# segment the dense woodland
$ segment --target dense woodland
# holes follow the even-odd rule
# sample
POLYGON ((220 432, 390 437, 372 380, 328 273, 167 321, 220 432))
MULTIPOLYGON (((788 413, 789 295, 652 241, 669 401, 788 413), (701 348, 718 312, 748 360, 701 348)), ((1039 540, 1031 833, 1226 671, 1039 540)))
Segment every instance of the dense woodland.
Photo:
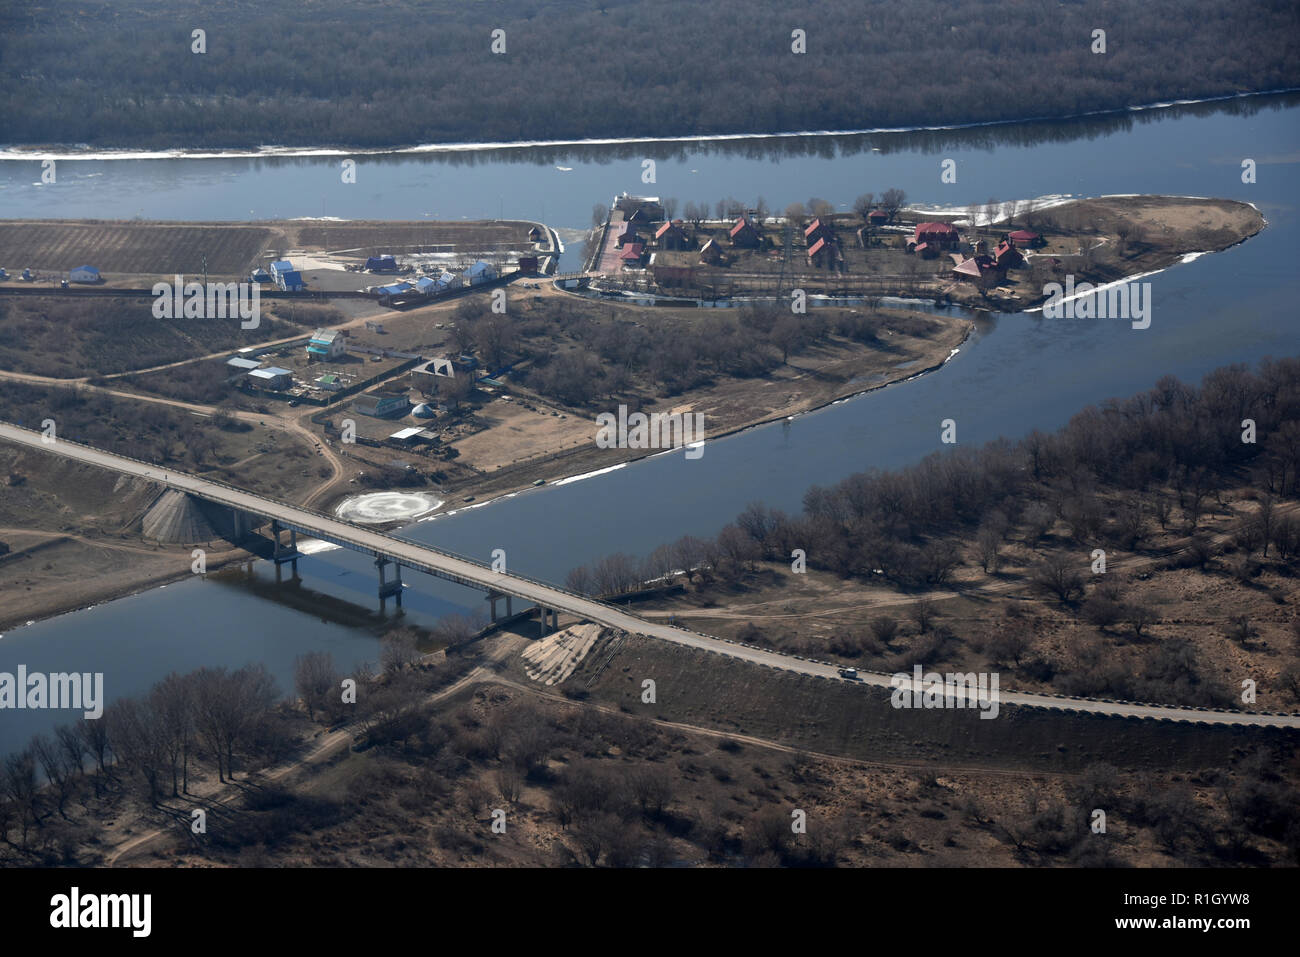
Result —
POLYGON ((0 95, 6 103, 6 142, 171 147, 337 144, 377 147, 432 142, 650 136, 955 124, 1122 109, 1130 105, 1300 86, 1297 7, 1286 0, 1150 0, 1144 3, 1063 3, 1056 0, 918 0, 865 6, 852 0, 716 0, 710 4, 681 0, 516 0, 493 4, 399 0, 382 5, 325 0, 310 5, 230 0, 9 0, 0 17, 0 95), (206 30, 206 53, 191 53, 194 29, 206 30), (1092 53, 1094 29, 1106 30, 1107 53, 1092 53), (806 54, 791 52, 794 29, 806 31, 806 54), (505 30, 505 53, 491 52, 492 30, 505 30))

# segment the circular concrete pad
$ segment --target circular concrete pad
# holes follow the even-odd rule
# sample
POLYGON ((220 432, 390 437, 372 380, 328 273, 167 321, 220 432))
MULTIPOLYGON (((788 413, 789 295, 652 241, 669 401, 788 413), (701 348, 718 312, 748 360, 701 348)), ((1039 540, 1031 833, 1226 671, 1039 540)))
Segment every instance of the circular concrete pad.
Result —
POLYGON ((435 509, 441 505, 442 501, 426 493, 418 492, 393 492, 372 493, 348 498, 337 507, 335 513, 340 519, 363 524, 378 524, 411 520, 435 509))

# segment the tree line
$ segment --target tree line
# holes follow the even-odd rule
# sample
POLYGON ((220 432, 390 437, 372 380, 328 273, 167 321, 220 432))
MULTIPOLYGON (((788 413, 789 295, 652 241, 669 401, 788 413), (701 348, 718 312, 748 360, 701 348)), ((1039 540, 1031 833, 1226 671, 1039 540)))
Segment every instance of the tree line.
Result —
POLYGON ((114 3, 9 3, 0 48, 0 93, 9 105, 5 135, 10 142, 175 147, 341 144, 382 147, 425 142, 529 140, 869 128, 970 123, 1115 110, 1138 104, 1300 86, 1300 68, 1290 42, 1297 29, 1295 6, 1266 0, 1162 0, 1109 7, 1101 18, 1088 5, 1032 1, 1009 9, 977 0, 922 0, 864 8, 850 0, 832 0, 795 9, 780 0, 670 0, 649 4, 620 0, 541 0, 502 6, 406 0, 374 7, 329 0, 311 5, 261 3, 254 14, 236 0, 140 0, 128 12, 114 3), (1097 51, 1093 30, 1107 30, 1105 53, 1097 51), (802 31, 807 52, 797 54, 795 30, 802 31))

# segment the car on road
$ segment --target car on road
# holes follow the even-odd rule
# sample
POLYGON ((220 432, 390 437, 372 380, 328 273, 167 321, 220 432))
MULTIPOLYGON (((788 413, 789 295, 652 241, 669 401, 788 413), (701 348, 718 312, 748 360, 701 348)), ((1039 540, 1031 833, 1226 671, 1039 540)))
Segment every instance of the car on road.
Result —
POLYGON ((855 668, 840 668, 838 671, 840 677, 850 680, 858 680, 858 674, 855 668))

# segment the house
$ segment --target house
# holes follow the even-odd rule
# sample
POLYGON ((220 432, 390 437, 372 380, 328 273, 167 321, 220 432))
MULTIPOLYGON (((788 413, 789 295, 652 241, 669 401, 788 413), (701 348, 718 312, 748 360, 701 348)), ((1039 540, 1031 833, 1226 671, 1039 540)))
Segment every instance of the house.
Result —
POLYGON ((408 282, 404 281, 379 287, 378 294, 381 301, 390 301, 404 296, 409 294, 414 290, 414 286, 408 282))
POLYGON ((758 231, 748 218, 743 216, 738 219, 729 232, 729 236, 733 246, 744 248, 757 248, 761 242, 761 237, 758 231))
POLYGON ((414 284, 414 291, 427 297, 435 295, 439 292, 438 283, 434 278, 428 277, 423 277, 414 284))
POLYGON ((292 374, 290 370, 276 367, 253 369, 248 374, 249 379, 259 388, 271 391, 281 391, 292 387, 292 374))
POLYGON ((95 267, 88 265, 82 265, 74 268, 70 270, 69 278, 71 282, 78 283, 97 283, 101 281, 101 276, 99 270, 95 267))
POLYGON ((413 367, 410 376, 412 387, 422 393, 432 393, 438 389, 438 379, 454 378, 454 362, 446 356, 427 360, 413 367))
POLYGON ((346 355, 346 337, 342 331, 320 328, 313 333, 306 348, 310 361, 317 360, 334 360, 346 355))
POLYGON ((296 270, 288 270, 276 273, 276 285, 280 290, 290 292, 299 292, 305 290, 305 284, 300 273, 296 270))
POLYGON ((996 247, 993 258, 998 267, 1004 270, 1014 268, 1018 268, 1024 264, 1024 258, 1012 242, 1003 241, 996 247))
POLYGON ((444 292, 461 287, 461 277, 449 271, 444 270, 440 275, 437 280, 440 292, 444 292))
POLYGON ((624 268, 641 268, 644 254, 644 246, 640 242, 627 244, 619 258, 624 268))
POLYGON ((352 406, 355 411, 372 417, 389 418, 401 415, 405 415, 410 406, 407 390, 378 390, 360 395, 354 399, 352 406))
POLYGON ((366 261, 365 267, 366 271, 375 272, 397 271, 398 267, 395 257, 390 254, 368 257, 366 261))
POLYGON ((977 283, 982 289, 1002 281, 1005 277, 1005 268, 999 267, 992 257, 988 255, 981 255, 965 259, 952 269, 955 278, 964 281, 977 283))
POLYGON ((711 237, 700 250, 699 263, 706 265, 718 265, 723 261, 724 255, 719 243, 711 237))
POLYGON ((464 271, 463 278, 464 285, 469 286, 480 285, 494 280, 498 277, 495 269, 486 262, 479 260, 464 271))
POLYGON ((279 274, 286 272, 293 271, 294 268, 291 262, 287 260, 279 260, 271 263, 269 269, 271 278, 279 286, 279 274))
POLYGON ((665 222, 655 231, 654 238, 659 248, 666 250, 680 250, 686 248, 688 241, 681 219, 669 222, 665 222))
POLYGON ((889 214, 885 211, 880 209, 876 209, 869 212, 867 216, 868 223, 872 226, 878 227, 887 224, 889 220, 889 214))
POLYGON ((818 238, 808 250, 807 256, 809 265, 815 268, 835 269, 841 260, 838 248, 834 241, 826 238, 818 238))
POLYGON ((322 375, 315 380, 316 387, 325 391, 339 391, 345 387, 343 380, 336 374, 331 373, 322 375))
POLYGON ((1038 248, 1045 245, 1045 241, 1041 235, 1035 232, 1027 230, 1016 230, 1009 233, 1007 237, 1009 241, 1020 247, 1027 248, 1038 248))
POLYGON ((957 227, 950 224, 938 222, 924 222, 916 225, 914 232, 914 240, 915 244, 928 243, 933 244, 940 249, 956 248, 960 243, 960 233, 957 227))
POLYGON ((833 232, 831 227, 819 218, 814 218, 804 231, 805 242, 810 249, 820 239, 824 239, 829 240, 833 239, 833 232))

